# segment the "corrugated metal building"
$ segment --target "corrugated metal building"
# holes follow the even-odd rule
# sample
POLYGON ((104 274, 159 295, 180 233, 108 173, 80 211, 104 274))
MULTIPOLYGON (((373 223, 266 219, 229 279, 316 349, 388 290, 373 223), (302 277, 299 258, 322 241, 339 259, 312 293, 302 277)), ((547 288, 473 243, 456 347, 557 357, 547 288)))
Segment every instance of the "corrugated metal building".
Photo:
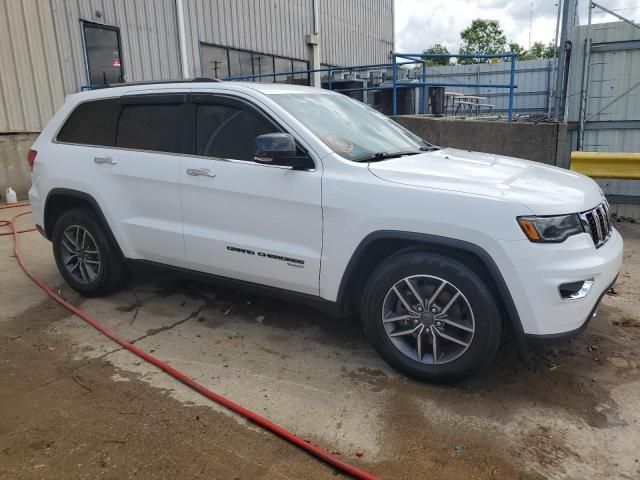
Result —
MULTIPOLYGON (((581 26, 575 30, 572 43, 571 63, 567 94, 567 119, 569 126, 568 150, 575 150, 578 145, 582 84, 586 75, 586 103, 584 112, 585 128, 582 149, 586 151, 617 152, 640 152, 640 30, 621 21, 591 25, 591 54, 587 65, 585 65, 585 42, 587 35, 587 26, 581 26)), ((640 180, 604 180, 597 180, 615 206, 614 210, 620 215, 640 218, 640 180)))
MULTIPOLYGON (((343 66, 388 62, 393 46, 394 0, 0 0, 0 197, 6 186, 12 186, 23 199, 29 186, 26 154, 36 135, 63 102, 65 95, 77 92, 84 86, 94 84, 174 79, 185 77, 227 77, 299 71, 324 66, 343 66)), ((320 84, 320 75, 294 74, 264 77, 262 81, 320 84)))
MULTIPOLYGON (((183 76, 229 76, 309 69, 310 51, 306 36, 319 33, 320 63, 338 66, 386 62, 393 47, 393 0, 25 0, 0 0, 0 132, 30 132, 39 131, 68 94, 79 91, 82 85, 101 83, 100 79, 134 81, 179 78, 183 76), (181 24, 184 31, 184 46, 180 42, 181 24), (318 22, 314 26, 314 4, 318 22), (186 58, 181 58, 181 46, 186 58)), ((287 81, 285 76, 274 81, 287 81)))

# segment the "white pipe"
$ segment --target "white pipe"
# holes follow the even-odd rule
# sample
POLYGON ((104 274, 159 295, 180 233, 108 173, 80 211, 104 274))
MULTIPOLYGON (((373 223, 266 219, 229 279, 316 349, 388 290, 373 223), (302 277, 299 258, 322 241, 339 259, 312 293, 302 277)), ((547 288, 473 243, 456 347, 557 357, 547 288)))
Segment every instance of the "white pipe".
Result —
POLYGON ((190 78, 189 65, 187 55, 187 51, 186 34, 184 13, 183 0, 176 0, 177 23, 179 42, 182 74, 183 78, 190 78))
POLYGON ((319 33, 319 19, 318 4, 318 0, 312 0, 313 18, 313 26, 314 32, 313 30, 314 35, 318 35, 319 33))

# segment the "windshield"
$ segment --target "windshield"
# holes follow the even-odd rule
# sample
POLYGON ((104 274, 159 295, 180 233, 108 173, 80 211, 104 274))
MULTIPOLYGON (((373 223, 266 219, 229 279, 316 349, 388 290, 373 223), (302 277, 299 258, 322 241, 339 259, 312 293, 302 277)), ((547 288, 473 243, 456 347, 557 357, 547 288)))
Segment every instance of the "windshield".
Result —
POLYGON ((383 115, 360 102, 343 95, 317 93, 295 94, 271 94, 270 98, 280 105, 315 134, 336 153, 349 160, 356 161, 373 161, 396 156, 420 153, 432 146, 383 115))

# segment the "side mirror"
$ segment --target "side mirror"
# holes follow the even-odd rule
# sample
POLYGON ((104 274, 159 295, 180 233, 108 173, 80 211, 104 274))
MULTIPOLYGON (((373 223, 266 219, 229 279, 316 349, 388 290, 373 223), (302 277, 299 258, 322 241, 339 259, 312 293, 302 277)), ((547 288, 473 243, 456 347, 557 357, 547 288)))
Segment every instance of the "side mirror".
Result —
POLYGON ((300 156, 294 139, 292 135, 288 133, 270 133, 257 136, 255 140, 256 144, 256 149, 254 159, 257 162, 289 166, 295 169, 300 169, 307 168, 312 163, 308 156, 304 155, 300 156))
POLYGON ((269 163, 279 159, 296 156, 296 148, 295 141, 292 135, 287 133, 270 133, 257 136, 256 139, 256 154, 255 152, 256 161, 265 162, 269 163))

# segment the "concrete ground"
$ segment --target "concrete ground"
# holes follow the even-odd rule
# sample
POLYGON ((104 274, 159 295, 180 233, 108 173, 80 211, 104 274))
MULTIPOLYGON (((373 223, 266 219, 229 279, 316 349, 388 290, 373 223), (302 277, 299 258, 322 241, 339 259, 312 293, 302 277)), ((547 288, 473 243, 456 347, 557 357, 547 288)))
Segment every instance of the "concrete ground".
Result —
MULTIPOLYGON (((506 347, 488 370, 467 383, 451 387, 430 386, 405 379, 386 366, 369 346, 357 321, 334 320, 309 308, 155 273, 139 276, 123 291, 103 299, 84 299, 72 293, 56 271, 49 243, 35 232, 22 235, 23 250, 29 267, 67 298, 128 339, 190 375, 204 385, 244 405, 383 478, 509 479, 584 478, 635 479, 640 478, 640 288, 640 225, 618 223, 625 240, 625 262, 614 293, 607 295, 596 319, 582 336, 541 353, 526 364, 519 361, 512 347, 506 347)), ((74 478, 176 478, 265 479, 332 478, 337 473, 280 440, 237 418, 125 351, 47 298, 16 266, 10 237, 0 237, 0 479, 74 478)), ((14 209, 0 212, 1 219, 18 212, 14 209)), ((21 224, 28 227, 31 218, 25 216, 21 224)))

